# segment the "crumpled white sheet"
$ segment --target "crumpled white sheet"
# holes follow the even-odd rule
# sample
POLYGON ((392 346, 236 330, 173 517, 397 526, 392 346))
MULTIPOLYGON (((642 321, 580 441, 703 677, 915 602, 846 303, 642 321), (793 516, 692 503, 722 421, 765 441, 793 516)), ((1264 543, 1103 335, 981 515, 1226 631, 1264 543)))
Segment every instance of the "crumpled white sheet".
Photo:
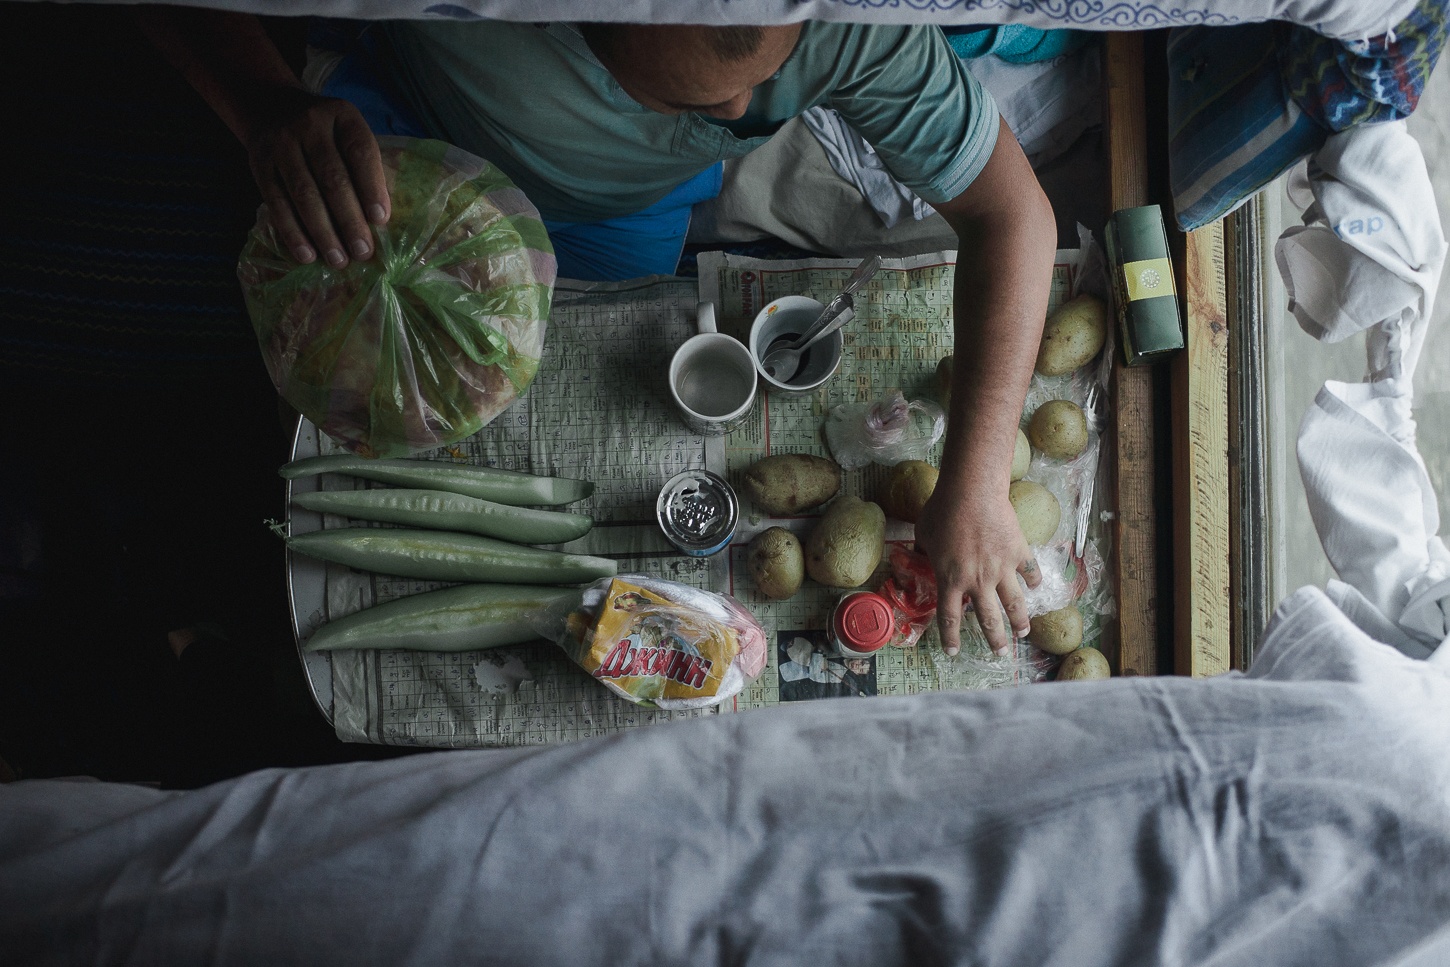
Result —
MULTIPOLYGON (((993 55, 966 60, 968 70, 986 88, 1034 169, 1060 157, 1088 127, 1101 121, 1100 53, 1095 45, 1042 63, 1010 64, 993 55)), ((802 121, 821 144, 835 173, 855 186, 888 229, 907 219, 922 220, 935 210, 891 174, 870 144, 833 110, 817 106, 802 114, 802 121)))
POLYGON ((1364 383, 1327 382, 1301 420, 1296 450, 1310 511, 1327 557, 1344 583, 1331 584, 1330 593, 1346 611, 1379 628, 1381 637, 1411 654, 1424 654, 1450 636, 1450 552, 1438 534, 1440 523, 1436 495, 1414 441, 1413 379, 1448 249, 1421 150, 1402 121, 1358 127, 1335 135, 1290 182, 1291 198, 1306 206, 1303 225, 1285 230, 1276 247, 1276 260, 1290 296, 1290 308, 1304 331, 1332 343, 1366 330, 1367 377, 1364 383))
POLYGON ((1327 557, 1342 581, 1330 584, 1330 594, 1347 613, 1370 611, 1374 616, 1357 620, 1377 623, 1379 638, 1412 655, 1423 656, 1450 637, 1450 552, 1438 534, 1440 521, 1435 491, 1421 459, 1405 429, 1413 426, 1406 397, 1388 391, 1385 382, 1353 384, 1326 382, 1301 422, 1296 449, 1310 511, 1327 557))
POLYGON ((899 698, 839 699, 637 730, 598 740, 535 749, 451 752, 309 769, 267 770, 184 794, 115 784, 30 781, 0 786, 0 949, 9 963, 420 964, 853 964, 1152 965, 1440 965, 1450 961, 1450 661, 1416 662, 1368 638, 1315 589, 1302 589, 1276 611, 1251 672, 1209 679, 1141 678, 899 698))

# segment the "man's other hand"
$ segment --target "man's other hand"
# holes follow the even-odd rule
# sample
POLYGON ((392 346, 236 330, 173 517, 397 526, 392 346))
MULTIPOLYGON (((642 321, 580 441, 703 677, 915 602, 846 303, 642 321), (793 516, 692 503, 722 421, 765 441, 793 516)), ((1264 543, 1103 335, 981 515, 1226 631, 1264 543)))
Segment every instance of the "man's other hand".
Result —
POLYGON ((357 108, 348 101, 318 96, 298 89, 276 92, 265 114, 245 139, 250 167, 267 208, 268 217, 280 240, 300 263, 310 263, 319 256, 333 267, 344 267, 351 258, 366 260, 374 251, 370 226, 386 223, 391 211, 377 142, 357 108))
POLYGON ((144 4, 135 8, 139 28, 215 111, 247 150, 251 170, 280 240, 299 262, 310 263, 320 256, 335 268, 345 266, 351 258, 367 259, 374 253, 370 224, 383 224, 391 212, 377 141, 353 104, 308 93, 256 15, 209 9, 144 4))

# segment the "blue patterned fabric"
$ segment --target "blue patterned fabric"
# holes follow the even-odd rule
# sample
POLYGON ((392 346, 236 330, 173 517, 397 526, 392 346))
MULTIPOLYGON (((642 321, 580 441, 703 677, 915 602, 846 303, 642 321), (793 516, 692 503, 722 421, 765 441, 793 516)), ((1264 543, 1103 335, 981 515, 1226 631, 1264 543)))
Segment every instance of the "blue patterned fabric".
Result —
POLYGON ((1448 0, 1422 0, 1411 14, 1392 31, 1361 41, 1334 41, 1297 25, 1264 23, 1212 29, 1197 27, 1172 31, 1169 42, 1170 179, 1178 225, 1187 231, 1223 217, 1322 145, 1330 134, 1358 124, 1400 119, 1412 112, 1446 40, 1448 0))
POLYGON ((1336 42, 1301 27, 1277 25, 1280 70, 1289 96, 1326 129, 1338 132, 1357 124, 1400 119, 1412 113, 1446 42, 1447 22, 1450 18, 1446 0, 1422 0, 1408 18, 1389 33, 1358 41, 1336 42))

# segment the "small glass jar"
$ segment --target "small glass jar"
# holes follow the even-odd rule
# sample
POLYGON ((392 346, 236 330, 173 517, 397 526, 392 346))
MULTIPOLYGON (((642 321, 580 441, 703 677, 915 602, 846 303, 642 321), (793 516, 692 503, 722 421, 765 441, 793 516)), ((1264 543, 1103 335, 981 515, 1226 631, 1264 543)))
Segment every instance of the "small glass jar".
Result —
POLYGON ((737 529, 739 506, 734 490, 726 480, 711 472, 700 469, 684 471, 673 476, 661 490, 656 504, 657 519, 667 538, 684 554, 695 557, 710 556, 724 549, 730 543, 737 529))
POLYGON ((869 591, 855 591, 847 594, 839 600, 832 612, 829 624, 831 643, 836 652, 843 657, 869 658, 891 641, 895 631, 894 613, 888 601, 879 594, 869 591))

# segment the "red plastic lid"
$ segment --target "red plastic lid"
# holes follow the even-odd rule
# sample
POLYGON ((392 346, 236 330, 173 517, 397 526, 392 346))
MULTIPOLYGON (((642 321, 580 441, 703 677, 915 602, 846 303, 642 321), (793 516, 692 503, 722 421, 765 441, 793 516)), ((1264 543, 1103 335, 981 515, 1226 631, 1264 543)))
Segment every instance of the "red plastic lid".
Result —
POLYGON ((832 630, 837 640, 846 647, 856 652, 873 652, 881 648, 890 641, 894 633, 893 613, 887 601, 876 593, 863 591, 849 595, 838 604, 832 619, 832 630))

